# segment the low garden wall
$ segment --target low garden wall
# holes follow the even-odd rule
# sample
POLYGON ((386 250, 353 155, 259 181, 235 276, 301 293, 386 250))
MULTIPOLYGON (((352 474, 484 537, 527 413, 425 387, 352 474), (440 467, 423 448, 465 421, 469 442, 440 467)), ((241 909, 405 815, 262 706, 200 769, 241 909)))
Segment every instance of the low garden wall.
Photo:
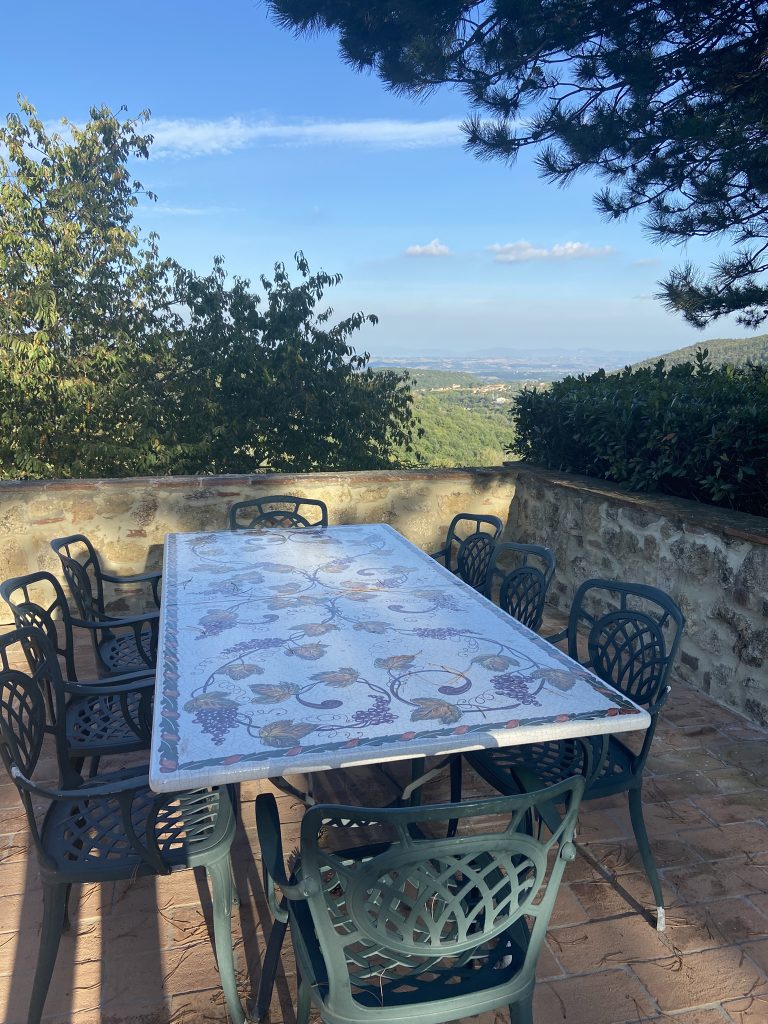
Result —
MULTIPOLYGON (((386 521, 427 552, 439 547, 453 514, 467 510, 497 514, 506 522, 505 538, 545 544, 555 550, 558 566, 550 598, 553 609, 566 612, 577 586, 589 576, 604 576, 659 585, 678 601, 688 621, 676 674, 721 702, 768 726, 768 519, 721 510, 678 499, 637 494, 587 478, 539 470, 523 464, 509 464, 503 468, 451 470, 342 473, 0 483, 0 579, 40 569, 59 570, 49 545, 50 538, 80 531, 90 536, 111 572, 130 573, 160 567, 165 533, 225 529, 227 508, 233 501, 273 493, 294 493, 327 501, 331 524, 386 521)), ((111 604, 116 612, 131 605, 131 592, 111 604)))
POLYGON ((514 470, 515 497, 511 504, 508 528, 509 536, 551 546, 557 557, 557 571, 550 597, 550 605, 566 612, 578 585, 589 577, 598 576, 643 582, 661 587, 677 601, 687 619, 676 674, 761 725, 768 726, 768 519, 658 495, 634 494, 593 479, 535 469, 521 463, 506 467, 514 470))

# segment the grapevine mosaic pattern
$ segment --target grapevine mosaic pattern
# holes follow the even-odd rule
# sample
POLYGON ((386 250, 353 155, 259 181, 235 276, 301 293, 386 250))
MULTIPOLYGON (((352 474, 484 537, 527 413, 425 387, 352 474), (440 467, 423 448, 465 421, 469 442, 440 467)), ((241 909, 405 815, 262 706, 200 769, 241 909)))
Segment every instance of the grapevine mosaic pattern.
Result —
POLYGON ((646 723, 605 721, 644 713, 545 641, 513 621, 386 525, 365 525, 317 529, 169 535, 166 542, 163 603, 152 776, 155 788, 278 775, 293 767, 329 767, 401 752, 401 756, 494 743, 514 729, 593 721, 595 728, 573 728, 573 735, 638 727, 646 723))

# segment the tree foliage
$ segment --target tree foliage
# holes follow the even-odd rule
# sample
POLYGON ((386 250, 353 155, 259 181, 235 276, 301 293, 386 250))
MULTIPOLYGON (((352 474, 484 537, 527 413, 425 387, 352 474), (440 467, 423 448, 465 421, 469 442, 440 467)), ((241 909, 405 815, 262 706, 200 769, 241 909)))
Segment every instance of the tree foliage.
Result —
POLYGON ((276 470, 355 469, 391 465, 394 450, 409 452, 415 429, 407 374, 374 374, 368 367, 368 353, 356 354, 349 337, 376 318, 359 312, 334 322, 332 309, 321 307, 324 292, 341 281, 339 274, 311 273, 303 254, 296 255, 300 284, 292 285, 283 263, 276 264, 273 278, 261 277, 263 297, 251 291, 249 281, 237 277, 228 285, 221 258, 205 277, 159 255, 157 236, 142 237, 133 219, 140 195, 153 199, 128 172, 127 160, 148 156, 152 137, 138 132, 148 115, 122 119, 105 108, 94 109, 84 128, 64 121, 62 133, 50 132, 25 100, 0 131, 0 477, 113 476, 153 473, 250 472, 268 465, 276 470))
POLYGON ((550 469, 586 474, 626 484, 635 491, 652 490, 763 515, 768 504, 768 366, 711 367, 706 349, 698 352, 695 361, 666 368, 663 359, 651 367, 609 375, 602 371, 554 382, 548 390, 525 389, 515 398, 511 417, 516 427, 515 450, 522 458, 550 469))
POLYGON ((564 185, 585 168, 594 170, 608 183, 595 197, 597 208, 610 220, 640 210, 650 236, 657 242, 681 243, 696 236, 722 238, 732 249, 706 275, 687 262, 662 282, 661 299, 697 327, 734 311, 743 324, 754 327, 768 318, 768 3, 757 0, 629 0, 624 4, 609 0, 398 0, 371 6, 351 0, 269 0, 279 22, 298 31, 332 30, 339 33, 342 55, 357 70, 373 70, 395 91, 420 95, 446 82, 462 89, 475 110, 464 125, 470 149, 482 158, 513 160, 525 147, 535 147, 540 171, 549 180, 564 185))

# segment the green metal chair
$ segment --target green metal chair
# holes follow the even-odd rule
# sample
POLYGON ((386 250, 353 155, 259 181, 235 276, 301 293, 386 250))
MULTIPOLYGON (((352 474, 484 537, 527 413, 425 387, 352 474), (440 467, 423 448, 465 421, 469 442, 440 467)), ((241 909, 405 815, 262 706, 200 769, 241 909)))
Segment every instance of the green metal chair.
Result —
POLYGON ((488 572, 493 555, 495 544, 503 529, 503 522, 497 516, 463 513, 455 516, 450 524, 444 545, 439 551, 432 553, 432 557, 442 561, 446 568, 476 590, 483 591, 487 588, 488 572))
POLYGON ((301 528, 310 527, 328 527, 328 508, 322 500, 283 495, 273 495, 237 502, 230 507, 228 515, 228 529, 233 530, 248 530, 263 527, 301 528))
POLYGON ((28 1024, 40 1023, 62 933, 69 927, 68 898, 72 884, 106 882, 146 875, 164 875, 183 868, 205 867, 212 890, 214 940, 221 981, 233 1024, 242 1024, 244 1016, 236 988, 231 937, 231 911, 233 896, 229 851, 235 834, 235 820, 226 788, 203 789, 159 796, 150 791, 142 769, 103 774, 87 782, 72 772, 60 732, 54 736, 60 773, 59 787, 36 783, 35 773, 46 736, 43 679, 58 673, 58 662, 52 650, 41 656, 32 674, 13 667, 21 651, 31 644, 43 653, 48 645, 44 633, 33 630, 17 630, 0 638, 0 755, 24 806, 37 857, 43 890, 44 910, 40 946, 28 1015, 28 1024), (44 816, 35 810, 45 805, 44 816))
POLYGON ((592 670, 596 675, 649 712, 652 718, 638 754, 617 736, 598 736, 471 752, 463 755, 474 770, 500 793, 514 793, 533 785, 552 784, 577 772, 586 777, 585 801, 627 792, 631 822, 644 867, 656 901, 657 927, 661 932, 666 927, 663 894, 643 818, 642 801, 643 772, 650 751, 660 711, 671 692, 668 681, 684 627, 684 617, 673 600, 660 589, 647 585, 592 578, 581 585, 576 593, 566 630, 547 639, 556 642, 567 639, 569 656, 592 670), (580 657, 580 641, 585 642, 586 658, 580 657))
POLYGON ((158 635, 159 611, 144 612, 137 616, 117 617, 106 613, 104 599, 104 581, 131 584, 138 582, 150 583, 154 601, 159 606, 159 590, 160 574, 143 574, 127 577, 118 577, 103 572, 97 555, 88 539, 82 534, 51 540, 51 546, 60 559, 64 576, 80 616, 77 625, 90 630, 99 675, 106 676, 155 667, 158 635))
MULTIPOLYGON (((42 571, 0 583, 0 595, 10 606, 17 628, 37 628, 46 635, 47 649, 56 652, 65 676, 59 672, 52 678, 44 674, 41 678, 48 711, 46 730, 56 735, 60 730, 70 760, 78 774, 85 758, 91 758, 91 775, 96 773, 100 757, 149 749, 151 737, 151 720, 155 681, 155 671, 148 670, 103 678, 97 682, 78 679, 74 654, 74 625, 80 622, 72 619, 61 585, 51 574, 42 571)), ((42 657, 33 643, 26 645, 27 660, 33 671, 42 657)))
POLYGON ((297 1024, 306 1024, 312 1002, 326 1024, 411 1024, 439 1024, 508 1005, 513 1024, 531 1024, 535 969, 565 864, 576 856, 572 840, 584 779, 572 778, 547 791, 454 804, 382 809, 319 805, 310 808, 302 818, 299 853, 289 877, 285 871, 277 806, 270 793, 256 798, 256 818, 270 904, 278 922, 288 920, 299 974, 297 1024), (565 803, 567 809, 550 836, 544 829, 532 835, 532 818, 546 803, 550 822, 556 803, 565 803), (460 819, 461 835, 445 839, 445 826, 449 819, 460 819), (278 905, 275 885, 285 899, 278 905))
POLYGON ((510 542, 496 542, 488 571, 486 595, 491 599, 496 595, 497 604, 510 615, 532 630, 537 631, 541 625, 547 593, 554 575, 556 563, 554 554, 549 548, 539 545, 510 542), (511 562, 516 563, 513 568, 508 568, 511 562))

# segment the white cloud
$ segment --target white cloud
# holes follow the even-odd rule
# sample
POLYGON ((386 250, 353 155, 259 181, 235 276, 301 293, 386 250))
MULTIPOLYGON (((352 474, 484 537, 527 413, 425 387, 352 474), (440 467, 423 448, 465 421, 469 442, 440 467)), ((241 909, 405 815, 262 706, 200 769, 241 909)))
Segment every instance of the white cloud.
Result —
POLYGON ((187 157, 226 153, 244 149, 258 143, 301 146, 316 145, 359 145, 390 149, 415 149, 458 144, 462 140, 458 120, 448 119, 417 122, 392 120, 342 121, 305 121, 281 124, 270 120, 255 121, 238 117, 229 117, 221 120, 169 119, 150 122, 146 129, 155 137, 151 152, 154 157, 187 157))
POLYGON ((451 251, 447 246, 440 242, 438 238, 435 238, 425 245, 413 245, 406 248, 405 255, 410 256, 416 256, 439 257, 452 255, 451 251))
POLYGON ((539 260, 588 258, 601 257, 611 254, 614 250, 611 246, 599 247, 594 247, 582 242, 569 241, 555 244, 550 249, 534 247, 529 241, 521 240, 513 243, 500 244, 496 243, 488 247, 489 252, 494 253, 494 261, 503 263, 524 262, 539 260))
POLYGON ((224 207, 218 206, 194 207, 178 206, 165 203, 152 203, 148 202, 140 205, 139 210, 142 215, 147 214, 152 215, 186 217, 201 217, 224 213, 232 211, 224 207))

